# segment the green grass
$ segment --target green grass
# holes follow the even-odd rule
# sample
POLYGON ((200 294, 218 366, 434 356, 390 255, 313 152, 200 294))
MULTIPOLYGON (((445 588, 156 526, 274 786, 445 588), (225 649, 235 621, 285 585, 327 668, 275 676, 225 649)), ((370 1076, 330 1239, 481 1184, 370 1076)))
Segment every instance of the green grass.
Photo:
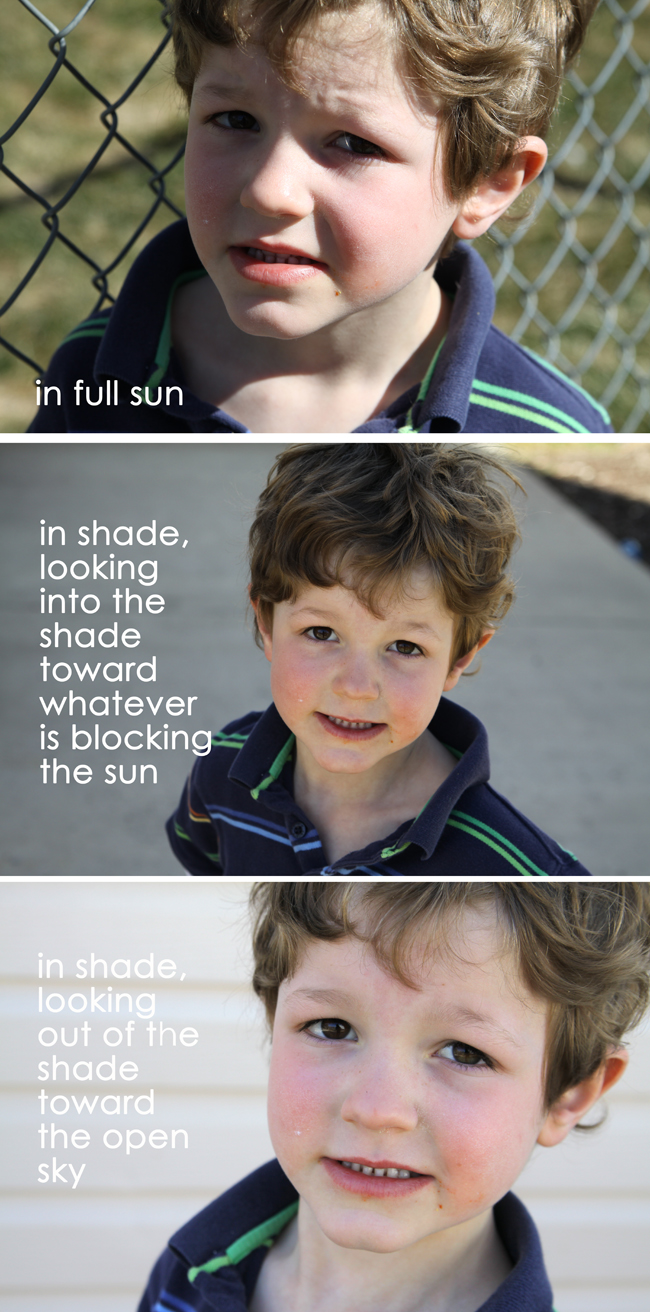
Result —
MULTIPOLYGON (((63 67, 28 120, 5 145, 5 166, 51 203, 58 201, 107 137, 99 116, 104 106, 63 67)), ((61 232, 102 269, 114 261, 156 198, 147 184, 151 173, 114 140, 79 190, 61 213, 61 232)), ((98 0, 68 39, 68 58, 110 103, 120 96, 153 53, 164 34, 158 0, 98 0)), ((61 338, 95 306, 99 296, 91 281, 95 271, 57 240, 16 302, 0 320, 0 334, 44 368, 61 338)), ((119 112, 119 132, 158 169, 165 166, 182 143, 185 125, 179 97, 170 77, 170 54, 167 50, 119 112)), ((0 21, 0 134, 5 132, 43 81, 53 63, 46 29, 14 0, 0 21)), ((41 221, 42 206, 25 196, 6 176, 0 174, 0 305, 11 294, 49 237, 41 221)), ((34 412, 34 371, 0 347, 0 430, 23 431, 34 412)), ((153 235, 176 217, 162 205, 136 243, 109 278, 110 293, 116 295, 134 258, 153 235)), ((75 15, 78 3, 48 0, 46 14, 61 27, 75 15)), ((167 195, 183 209, 182 163, 167 180, 167 195)))
MULTIPOLYGON (((5 165, 50 202, 58 201, 106 137, 99 116, 102 105, 63 68, 34 112, 5 146, 5 165)), ((62 232, 102 268, 115 260, 153 201, 148 172, 114 141, 61 216, 62 232)), ((98 0, 68 39, 68 57, 110 102, 121 95, 157 46, 163 33, 159 0, 98 0)), ((0 334, 44 367, 61 338, 98 302, 89 267, 57 240, 32 280, 0 322, 0 334)), ((47 32, 17 0, 10 0, 0 20, 0 136, 22 110, 52 67, 47 32)), ((183 139, 184 115, 170 76, 170 56, 167 50, 119 112, 121 132, 159 168, 168 162, 183 139)), ((610 176, 585 208, 582 195, 598 168, 598 149, 587 127, 559 172, 555 196, 573 217, 576 238, 591 255, 599 249, 620 212, 620 195, 610 176)), ((0 306, 24 276, 49 235, 39 219, 43 209, 0 173, 0 306)), ((600 398, 622 362, 623 347, 609 335, 588 370, 579 372, 603 321, 603 308, 592 290, 562 334, 560 367, 574 367, 584 387, 600 398)), ((650 181, 637 190, 632 222, 597 260, 597 280, 606 295, 614 296, 637 256, 641 230, 650 228, 650 181)), ((23 431, 34 410, 33 370, 0 347, 0 431, 23 431)), ((562 237, 564 222, 548 203, 530 228, 513 229, 516 267, 530 280, 540 276, 562 237)), ((637 93, 636 74, 629 59, 623 59, 595 99, 594 117, 603 134, 614 134, 637 93)), ((538 293, 538 312, 552 325, 558 324, 582 289, 584 269, 576 255, 568 250, 555 274, 538 293)), ((614 18, 603 6, 593 20, 576 73, 588 87, 594 83, 616 44, 614 18)), ((647 160, 650 121, 648 110, 643 107, 614 150, 613 165, 627 184, 647 160)), ((642 266, 617 313, 618 327, 633 335, 650 302, 650 272, 642 266)), ((510 275, 498 291, 496 323, 508 333, 518 327, 522 313, 522 295, 510 275)), ((171 211, 162 206, 131 250, 110 275, 110 292, 115 295, 135 257, 153 234, 173 219, 171 211)), ((609 406, 617 430, 625 430, 639 401, 639 382, 628 374, 609 406)), ((579 97, 568 83, 552 132, 550 148, 557 149, 575 122, 579 97)), ((650 3, 635 23, 632 60, 647 67, 650 59, 650 3)), ((63 25, 75 15, 81 0, 48 0, 43 9, 54 22, 63 25)), ((520 340, 544 356, 550 352, 547 333, 532 321, 520 340)), ((476 243, 496 276, 503 257, 497 240, 489 236, 476 243)), ((650 375, 650 329, 641 335, 636 347, 637 368, 646 381, 650 375)), ((182 165, 168 178, 168 195, 182 209, 182 165)), ((650 411, 636 415, 635 432, 649 427, 650 411)))

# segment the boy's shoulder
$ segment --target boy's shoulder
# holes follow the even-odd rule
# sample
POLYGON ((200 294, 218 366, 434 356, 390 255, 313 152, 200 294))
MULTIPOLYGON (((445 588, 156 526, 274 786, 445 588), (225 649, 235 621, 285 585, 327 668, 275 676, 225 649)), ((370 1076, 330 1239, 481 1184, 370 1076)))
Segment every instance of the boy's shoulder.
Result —
MULTIPOLYGON (((533 352, 517 344, 492 324, 496 298, 491 276, 482 258, 472 247, 460 242, 449 257, 439 263, 434 276, 453 303, 448 333, 409 411, 400 431, 469 432, 595 433, 613 431, 606 411, 586 391, 533 352)), ((391 414, 400 401, 386 413, 391 414)))
POLYGON ((57 406, 53 392, 30 424, 29 432, 82 432, 217 431, 213 406, 195 397, 183 385, 171 347, 171 311, 175 289, 184 282, 205 275, 192 244, 186 220, 178 220, 156 235, 134 261, 114 304, 91 315, 71 331, 53 355, 42 386, 59 387, 62 403, 57 406))
MULTIPOLYGON (((488 737, 484 726, 478 718, 453 700, 442 697, 430 728, 435 735, 456 757, 458 764, 400 840, 409 844, 420 854, 420 870, 409 867, 408 873, 453 876, 479 875, 583 877, 590 875, 576 857, 544 832, 491 786, 488 737)), ((386 873, 403 873, 389 868, 386 873)))
MULTIPOLYGON (((289 1222, 297 1211, 298 1195, 276 1160, 254 1171, 203 1210, 174 1235, 155 1267, 137 1312, 207 1312, 208 1308, 242 1312, 248 1306, 269 1243, 289 1222)), ((534 1222, 518 1199, 510 1192, 493 1209, 499 1235, 514 1266, 510 1274, 478 1312, 552 1312, 552 1295, 534 1222)))
POLYGON ((212 736, 210 752, 196 761, 177 809, 167 822, 167 835, 174 854, 190 874, 227 874, 250 875, 262 869, 267 875, 301 874, 291 863, 294 856, 299 860, 321 845, 315 830, 306 821, 293 798, 292 777, 294 738, 272 703, 264 712, 253 711, 233 721, 212 736))
POLYGON ((485 431, 515 432, 590 433, 612 432, 612 425, 608 413, 587 391, 533 351, 513 341, 492 324, 471 389, 468 431, 479 431, 480 415, 489 410, 492 417, 485 422, 485 431))
POLYGON ((276 1159, 257 1169, 212 1202, 175 1233, 154 1268, 137 1312, 186 1312, 218 1308, 234 1312, 247 1307, 270 1240, 286 1226, 297 1210, 298 1196, 276 1159))

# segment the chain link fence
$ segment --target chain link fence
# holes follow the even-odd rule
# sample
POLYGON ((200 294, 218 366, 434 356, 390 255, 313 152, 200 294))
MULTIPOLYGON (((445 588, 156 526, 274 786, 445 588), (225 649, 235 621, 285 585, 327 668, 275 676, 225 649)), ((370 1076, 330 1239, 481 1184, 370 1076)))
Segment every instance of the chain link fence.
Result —
MULTIPOLYGON (((164 0, 88 0, 75 12, 74 0, 46 0, 47 15, 28 0, 5 0, 0 34, 0 427, 4 432, 25 427, 35 407, 33 378, 42 376, 53 349, 78 321, 115 298, 132 260, 155 231, 182 214, 183 113, 170 81, 169 24, 164 0)), ((618 432, 646 431, 650 413, 650 0, 601 0, 577 68, 570 73, 550 141, 551 153, 531 214, 514 229, 495 229, 477 244, 492 270, 497 290, 497 325, 581 383, 609 409, 618 432)))

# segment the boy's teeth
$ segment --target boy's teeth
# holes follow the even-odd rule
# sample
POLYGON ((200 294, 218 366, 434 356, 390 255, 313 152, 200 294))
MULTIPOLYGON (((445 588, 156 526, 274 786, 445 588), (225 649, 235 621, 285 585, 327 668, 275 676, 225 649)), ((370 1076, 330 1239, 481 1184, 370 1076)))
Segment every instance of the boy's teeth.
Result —
POLYGON ((280 262, 290 264, 312 264, 315 262, 309 258, 291 254, 276 253, 258 248, 250 247, 246 249, 249 256, 263 262, 272 263, 280 262))
POLYGON ((374 727, 374 722, 354 721, 344 719, 329 715, 326 717, 332 722, 341 726, 356 729, 362 729, 374 727))
POLYGON ((386 1176, 390 1178, 398 1178, 402 1179, 409 1178, 416 1173, 404 1169, 392 1168, 375 1168, 361 1164, 356 1162, 342 1161, 342 1165, 356 1172, 362 1172, 364 1175, 380 1177, 386 1176))

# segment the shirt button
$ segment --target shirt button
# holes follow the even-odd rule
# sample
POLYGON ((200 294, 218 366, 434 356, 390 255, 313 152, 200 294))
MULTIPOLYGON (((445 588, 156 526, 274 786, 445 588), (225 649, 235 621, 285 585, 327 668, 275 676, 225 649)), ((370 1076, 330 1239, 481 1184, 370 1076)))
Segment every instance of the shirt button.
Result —
POLYGON ((301 822, 297 822, 292 825, 291 829, 291 833, 293 837, 299 839, 303 837, 306 833, 306 825, 301 822))

